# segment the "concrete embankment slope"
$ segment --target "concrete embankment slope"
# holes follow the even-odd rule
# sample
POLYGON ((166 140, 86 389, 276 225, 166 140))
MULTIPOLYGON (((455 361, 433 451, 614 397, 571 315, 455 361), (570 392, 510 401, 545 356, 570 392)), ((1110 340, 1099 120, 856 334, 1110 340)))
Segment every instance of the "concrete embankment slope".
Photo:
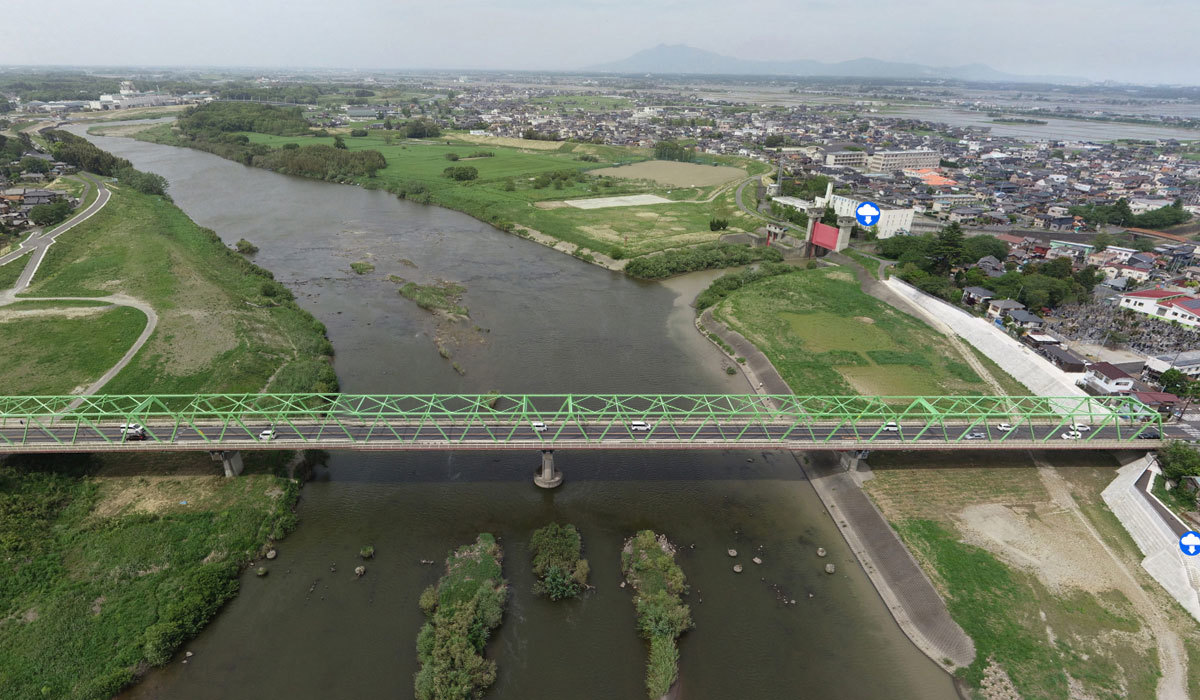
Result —
POLYGON ((1191 529, 1150 493, 1151 479, 1161 478, 1156 469, 1153 456, 1148 455, 1119 469, 1117 478, 1102 491, 1102 498, 1129 533, 1144 556, 1141 565, 1156 581, 1196 619, 1200 622, 1200 564, 1199 557, 1188 557, 1183 554, 1178 545, 1179 536, 1191 529))
POLYGON ((921 318, 937 329, 959 336, 983 353, 1035 394, 1043 396, 1086 396, 1069 375, 1029 348, 985 320, 927 294, 896 278, 892 277, 882 283, 902 300, 921 318))
MULTIPOLYGON (((899 626, 919 649, 944 668, 948 659, 953 667, 963 667, 971 664, 975 656, 974 642, 951 617, 940 595, 889 524, 862 489, 855 476, 841 465, 837 452, 822 451, 807 453, 793 453, 827 511, 833 519, 899 626)), ((739 365, 757 392, 780 395, 793 393, 766 356, 744 337, 714 318, 710 308, 699 317, 698 325, 715 334, 731 347, 734 355, 745 357, 746 363, 739 365)))

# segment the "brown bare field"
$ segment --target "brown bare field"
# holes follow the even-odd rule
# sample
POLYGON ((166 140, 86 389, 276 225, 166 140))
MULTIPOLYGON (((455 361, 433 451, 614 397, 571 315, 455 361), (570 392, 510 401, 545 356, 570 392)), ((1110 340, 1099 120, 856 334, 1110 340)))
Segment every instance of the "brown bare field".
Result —
POLYGON ((598 169, 590 172, 596 175, 604 175, 629 179, 647 179, 666 185, 677 187, 700 187, 717 185, 746 177, 746 170, 729 166, 715 166, 669 161, 653 160, 622 166, 598 169))

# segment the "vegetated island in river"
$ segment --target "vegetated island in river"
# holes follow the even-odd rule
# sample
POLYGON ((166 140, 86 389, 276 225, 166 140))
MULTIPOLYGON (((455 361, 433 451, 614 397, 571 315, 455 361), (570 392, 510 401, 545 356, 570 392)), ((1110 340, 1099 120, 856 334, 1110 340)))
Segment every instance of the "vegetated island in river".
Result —
POLYGON ((769 165, 744 158, 699 153, 692 147, 660 141, 653 150, 574 141, 536 141, 538 147, 497 143, 485 158, 467 134, 445 133, 426 117, 414 117, 395 129, 311 129, 302 109, 219 101, 184 110, 174 125, 160 124, 130 135, 140 140, 207 151, 244 164, 288 174, 385 190, 407 200, 460 211, 498 228, 613 269, 622 269, 624 260, 656 255, 654 268, 673 267, 675 272, 743 264, 736 256, 686 253, 688 245, 719 242, 723 230, 753 232, 762 221, 737 207, 734 183, 743 177, 768 171, 769 165), (651 212, 639 206, 586 209, 563 205, 564 201, 629 194, 653 195, 662 199, 651 212), (656 180, 618 169, 646 161, 657 165, 656 180), (445 166, 456 159, 475 158, 470 165, 445 166))
POLYGON ((534 532, 531 538, 530 548, 533 555, 532 566, 537 580, 534 586, 534 593, 546 596, 555 601, 577 596, 587 588, 587 580, 590 571, 588 561, 582 557, 582 540, 576 528, 572 524, 562 525, 552 523, 534 532))
MULTIPOLYGON (((244 475, 232 480, 220 476, 220 466, 202 452, 13 456, 0 467, 0 698, 49 697, 71 699, 111 697, 151 666, 167 663, 237 592, 240 569, 293 527, 300 482, 288 477, 290 452, 246 452, 244 475)), ((129 172, 129 164, 70 134, 50 131, 55 157, 100 175, 120 178, 107 205, 54 242, 33 279, 30 296, 98 297, 120 292, 144 301, 158 313, 158 326, 141 351, 103 390, 110 393, 283 392, 336 392, 324 326, 294 303, 290 291, 226 246, 213 232, 197 225, 156 190, 158 179, 129 172)), ((5 379, 9 390, 44 384, 45 378, 91 368, 90 359, 47 344, 47 335, 28 334, 12 321, 1 335, 20 333, 25 348, 37 349, 36 362, 22 365, 17 355, 6 356, 5 379)), ((89 317, 75 317, 45 316, 66 334, 87 332, 89 317)), ((143 329, 141 322, 118 340, 123 352, 143 329)), ((250 585, 273 585, 268 577, 250 585)))
POLYGON ((479 697, 496 679, 496 663, 482 655, 492 630, 500 625, 509 587, 502 577, 502 550, 490 533, 481 533, 473 544, 462 546, 447 557, 445 573, 436 585, 427 587, 420 596, 419 604, 428 619, 419 632, 416 645, 420 669, 413 680, 417 700, 462 700, 479 697))
POLYGON ((678 650, 675 642, 683 632, 692 627, 689 607, 682 602, 682 597, 688 590, 683 571, 674 561, 675 548, 664 535, 659 535, 651 530, 642 530, 626 542, 622 550, 622 569, 626 579, 635 591, 634 601, 640 635, 649 641, 649 657, 646 673, 646 687, 650 698, 659 698, 668 693, 678 676, 678 650))

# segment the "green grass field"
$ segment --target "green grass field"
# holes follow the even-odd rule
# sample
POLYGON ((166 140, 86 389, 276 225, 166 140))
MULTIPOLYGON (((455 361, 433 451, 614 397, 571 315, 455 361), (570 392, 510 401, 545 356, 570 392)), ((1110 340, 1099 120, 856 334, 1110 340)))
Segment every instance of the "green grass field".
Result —
MULTIPOLYGON (((239 568, 270 539, 282 537, 293 524, 299 482, 280 477, 291 452, 246 455, 247 475, 227 480, 206 454, 165 454, 10 458, 0 469, 0 629, 0 698, 109 698, 148 665, 166 664, 180 644, 192 638, 237 590, 239 568)), ((292 302, 290 293, 164 199, 117 188, 105 209, 59 238, 39 270, 30 296, 101 296, 120 292, 149 302, 160 318, 150 342, 103 391, 108 393, 307 391, 337 390, 322 325, 292 302)), ((95 301, 21 301, 0 309, 0 342, 6 387, 15 392, 64 394, 95 379, 122 355, 145 326, 145 315, 130 308, 98 309, 95 301)))
POLYGON ((127 190, 116 190, 104 209, 57 240, 39 269, 28 296, 104 296, 118 291, 148 302, 160 315, 156 333, 128 366, 101 391, 108 393, 169 392, 226 391, 260 392, 274 375, 273 388, 303 390, 296 384, 315 383, 314 372, 324 371, 326 385, 333 373, 321 367, 322 357, 331 353, 320 323, 294 305, 280 286, 250 272, 249 264, 222 244, 214 234, 196 225, 169 201, 127 190))
MULTIPOLYGON (((141 311, 126 307, 118 307, 105 310, 83 310, 78 318, 54 314, 46 307, 44 315, 19 316, 9 320, 3 320, 3 314, 14 309, 10 307, 0 307, 0 357, 4 358, 5 392, 17 395, 58 395, 71 393, 88 385, 97 379, 122 357, 145 327, 147 319, 141 311)), ((16 310, 30 310, 19 305, 16 310)))
POLYGON ((31 257, 32 253, 26 253, 18 258, 0 266, 0 290, 9 290, 15 285, 20 276, 31 257))
POLYGON ((715 315, 750 340, 763 351, 797 394, 866 394, 889 395, 990 393, 988 387, 936 331, 862 292, 853 274, 845 267, 807 271, 760 280, 734 291, 714 308, 715 315))
MULTIPOLYGON (((538 188, 536 177, 560 171, 581 172, 650 160, 650 150, 581 143, 522 142, 511 139, 496 144, 468 141, 465 135, 450 133, 432 139, 405 139, 392 132, 374 129, 364 137, 342 136, 348 150, 379 150, 389 164, 373 178, 362 178, 363 186, 393 191, 421 189, 424 193, 408 197, 462 211, 487 222, 518 224, 602 254, 625 257, 716 240, 721 233, 710 231, 709 220, 716 217, 728 219, 732 230, 754 230, 760 222, 741 213, 734 203, 731 185, 675 188, 642 179, 582 177, 538 188), (643 193, 656 194, 679 203, 586 210, 552 204, 563 200, 643 193), (442 176, 449 166, 471 166, 478 170, 477 180, 459 183, 442 176), (492 157, 470 158, 480 150, 494 153, 492 157), (598 158, 596 162, 580 160, 581 156, 598 158), (457 155, 458 161, 447 160, 447 154, 457 155)), ((245 132, 250 141, 278 148, 288 143, 333 145, 334 137, 270 135, 245 132)), ((704 155, 701 161, 741 168, 747 175, 760 173, 768 166, 749 159, 704 155)), ((183 146, 167 124, 137 134, 143 140, 183 146)))

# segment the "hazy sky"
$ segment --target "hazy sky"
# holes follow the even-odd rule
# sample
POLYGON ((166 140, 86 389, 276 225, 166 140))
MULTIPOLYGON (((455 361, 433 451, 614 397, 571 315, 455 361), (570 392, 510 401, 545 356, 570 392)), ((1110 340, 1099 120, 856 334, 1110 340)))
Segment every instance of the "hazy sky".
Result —
POLYGON ((469 68, 569 70, 621 58, 660 43, 683 43, 743 58, 813 59, 831 61, 868 57, 938 66, 980 62, 1002 71, 1025 74, 1058 74, 1127 81, 1200 83, 1200 43, 1193 35, 1200 18, 1199 0, 767 0, 742 3, 725 0, 182 0, 52 0, 43 8, 36 2, 14 16, 0 43, 0 64, 287 66, 367 68, 469 68))

